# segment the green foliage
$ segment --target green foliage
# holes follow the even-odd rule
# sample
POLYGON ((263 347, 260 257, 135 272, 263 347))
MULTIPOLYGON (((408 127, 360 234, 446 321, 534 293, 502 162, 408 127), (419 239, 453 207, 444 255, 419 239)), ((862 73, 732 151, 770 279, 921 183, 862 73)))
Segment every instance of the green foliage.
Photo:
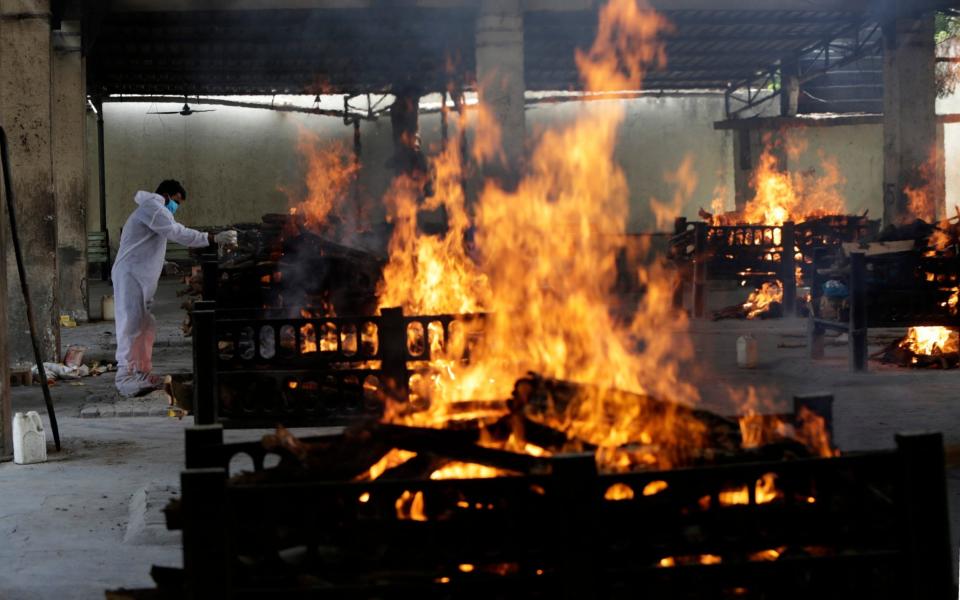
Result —
POLYGON ((960 18, 944 12, 937 12, 935 22, 935 38, 937 43, 940 44, 951 38, 960 35, 960 18))

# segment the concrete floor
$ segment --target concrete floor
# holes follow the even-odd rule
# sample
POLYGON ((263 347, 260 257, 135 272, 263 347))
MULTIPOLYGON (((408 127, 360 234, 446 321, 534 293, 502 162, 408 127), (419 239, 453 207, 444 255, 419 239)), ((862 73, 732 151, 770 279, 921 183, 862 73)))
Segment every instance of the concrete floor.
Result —
MULTIPOLYGON (((149 486, 176 486, 183 461, 183 430, 191 423, 165 417, 78 418, 82 407, 92 401, 108 401, 112 397, 113 374, 53 386, 64 451, 52 454, 49 463, 28 466, 0 463, 0 563, 9 566, 0 571, 0 598, 5 600, 43 598, 79 599, 100 598, 106 588, 150 586, 150 565, 178 566, 182 560, 175 536, 164 543, 124 542, 133 495, 149 486)), ((845 451, 892 447, 896 431, 941 430, 948 445, 960 445, 960 400, 957 393, 960 371, 914 371, 871 365, 871 373, 851 374, 846 364, 846 346, 828 346, 826 360, 813 362, 805 358, 805 322, 795 319, 757 322, 696 322, 691 326, 698 359, 690 375, 699 385, 704 406, 728 415, 736 412, 727 389, 756 386, 770 411, 786 409, 793 394, 828 391, 834 394, 836 443, 845 451), (735 366, 735 338, 746 333, 754 334, 760 345, 761 364, 749 371, 735 366)), ((190 342, 180 334, 179 281, 163 281, 154 307, 160 326, 155 356, 157 373, 189 372, 191 366, 190 342)), ((113 323, 100 321, 63 331, 63 344, 81 343, 88 346, 88 357, 110 357, 113 351, 113 323)), ((960 465, 950 465, 948 476, 954 549, 960 536, 960 465)), ((14 411, 44 410, 40 386, 13 388, 14 411)), ((95 281, 90 294, 98 314, 99 297, 110 290, 95 281)), ((262 431, 228 432, 228 439, 254 439, 262 431)), ((870 334, 878 342, 895 333, 882 331, 870 334)))

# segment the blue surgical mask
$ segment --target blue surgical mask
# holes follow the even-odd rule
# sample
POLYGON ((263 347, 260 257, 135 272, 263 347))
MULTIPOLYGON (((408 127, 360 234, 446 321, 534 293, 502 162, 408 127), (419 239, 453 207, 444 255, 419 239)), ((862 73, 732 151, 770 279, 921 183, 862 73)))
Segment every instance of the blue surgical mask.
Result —
POLYGON ((169 198, 165 206, 171 213, 171 214, 175 214, 179 206, 179 204, 175 201, 169 198))

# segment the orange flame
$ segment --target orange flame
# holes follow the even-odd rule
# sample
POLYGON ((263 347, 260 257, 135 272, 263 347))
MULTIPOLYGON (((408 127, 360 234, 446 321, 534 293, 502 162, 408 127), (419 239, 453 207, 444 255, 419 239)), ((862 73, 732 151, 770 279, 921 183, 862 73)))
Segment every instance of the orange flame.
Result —
POLYGON ((430 473, 430 479, 436 480, 455 479, 483 479, 500 477, 511 474, 510 472, 483 465, 472 463, 452 462, 430 473))
MULTIPOLYGON (((476 163, 506 163, 506 157, 502 147, 502 133, 499 124, 487 103, 481 102, 475 106, 475 138, 471 148, 471 153, 476 163)), ((484 93, 493 84, 489 81, 480 82, 480 96, 484 97, 484 93)))
POLYGON ((424 493, 420 490, 412 494, 409 490, 405 490, 395 503, 395 507, 398 520, 403 520, 426 521, 424 493))
POLYGON ((673 32, 673 27, 666 18, 653 10, 644 1, 628 0, 611 0, 600 10, 598 33, 591 48, 587 53, 577 49, 575 59, 587 91, 612 91, 637 90, 641 88, 643 79, 650 68, 663 69, 667 64, 666 48, 662 35, 673 32))
MULTIPOLYGON (((958 332, 941 326, 929 326, 925 327, 909 327, 906 337, 899 343, 899 347, 906 349, 917 355, 930 356, 939 354, 954 353, 960 351, 960 340, 958 340, 958 332)), ((955 296, 951 295, 949 302, 953 302, 952 306, 956 306, 955 296)))
POLYGON ((781 225, 787 221, 801 222, 806 220, 831 214, 842 214, 845 210, 845 200, 839 188, 846 182, 835 161, 821 154, 820 158, 823 175, 818 177, 815 172, 791 173, 782 170, 769 142, 759 159, 759 163, 752 176, 755 193, 753 199, 748 203, 742 216, 742 222, 752 224, 781 225))
POLYGON ((671 202, 662 202, 655 198, 651 199, 650 205, 655 217, 657 230, 664 230, 672 227, 675 219, 680 215, 684 206, 693 195, 698 184, 698 178, 694 165, 694 158, 692 154, 687 154, 676 171, 669 172, 664 175, 664 180, 674 188, 674 194, 671 202))
MULTIPOLYGON (((318 134, 302 129, 299 137, 298 150, 306 165, 305 181, 307 190, 306 197, 292 201, 291 214, 303 215, 307 227, 318 234, 326 231, 330 216, 339 216, 348 199, 351 186, 355 183, 360 167, 358 163, 354 162, 344 145, 338 142, 321 144, 318 134)), ((292 197, 294 193, 287 191, 288 195, 292 197)))
MULTIPOLYGON (((612 156, 618 127, 624 110, 616 105, 587 113, 577 123, 559 131, 544 132, 528 163, 528 172, 511 191, 487 181, 475 208, 480 274, 461 245, 468 223, 463 204, 459 151, 454 143, 437 159, 437 194, 423 205, 444 205, 451 220, 445 236, 424 236, 415 229, 416 199, 402 179, 396 183, 388 200, 395 226, 381 305, 401 305, 416 313, 488 311, 482 342, 472 349, 470 365, 449 361, 429 377, 418 379, 431 385, 416 393, 429 396, 430 411, 407 416, 391 410, 385 419, 435 426, 453 418, 456 401, 509 397, 515 380, 530 370, 549 377, 591 384, 565 413, 552 415, 552 424, 573 437, 599 446, 598 461, 607 469, 625 470, 633 463, 671 465, 671 448, 699 446, 703 427, 667 414, 654 418, 640 412, 634 394, 649 394, 686 403, 698 401, 697 390, 681 376, 679 361, 693 358, 690 341, 663 334, 664 322, 683 331, 687 320, 672 309, 673 279, 661 263, 639 269, 638 278, 647 290, 632 323, 618 323, 610 314, 611 292, 617 275, 616 256, 622 248, 628 210, 628 191, 625 175, 612 156), (618 452, 625 444, 649 445, 655 438, 659 451, 618 452)), ((633 0, 614 0, 602 10, 598 39, 589 53, 578 53, 577 61, 589 90, 638 89, 646 69, 664 65, 665 55, 660 34, 667 30, 666 20, 633 0)))
POLYGON ((402 306, 407 314, 475 313, 483 310, 488 293, 486 277, 482 274, 468 255, 464 242, 464 236, 470 224, 464 201, 459 143, 452 142, 434 162, 436 169, 436 194, 419 205, 417 194, 419 186, 407 177, 399 177, 387 193, 388 218, 394 223, 394 231, 389 246, 390 260, 384 271, 383 286, 380 291, 380 307, 402 306), (433 210, 443 206, 447 216, 447 232, 442 235, 423 235, 418 229, 418 213, 420 209, 433 210))
POLYGON ((778 282, 764 282, 760 287, 750 293, 748 300, 744 303, 743 308, 747 311, 746 315, 747 319, 755 319, 767 311, 773 302, 782 303, 783 299, 783 289, 778 282))
MULTIPOLYGON (((754 497, 756 504, 765 504, 770 503, 783 497, 782 492, 775 486, 776 475, 772 473, 767 473, 757 480, 754 486, 754 497)), ((750 503, 750 490, 748 486, 742 486, 721 491, 718 496, 718 501, 721 506, 747 505, 750 503)))
POLYGON ((409 451, 397 449, 393 449, 385 455, 365 473, 357 478, 357 480, 375 480, 381 476, 384 472, 400 465, 415 457, 416 453, 409 451))
POLYGON ((821 416, 804 407, 800 409, 798 417, 801 425, 796 433, 796 438, 821 457, 831 457, 839 455, 839 451, 833 448, 831 443, 830 436, 827 430, 825 419, 821 416))
POLYGON ((301 341, 300 348, 300 353, 305 354, 317 352, 318 348, 315 329, 313 323, 307 323, 300 328, 301 341))
POLYGON ((929 223, 936 221, 938 212, 937 203, 943 198, 943 183, 942 178, 938 173, 938 164, 941 159, 938 148, 934 147, 926 160, 920 166, 913 175, 913 181, 905 186, 903 191, 907 198, 907 219, 911 220, 915 218, 921 219, 929 223))
POLYGON ((606 491, 604 495, 605 500, 612 501, 632 500, 636 496, 632 488, 624 483, 619 482, 610 486, 606 491))

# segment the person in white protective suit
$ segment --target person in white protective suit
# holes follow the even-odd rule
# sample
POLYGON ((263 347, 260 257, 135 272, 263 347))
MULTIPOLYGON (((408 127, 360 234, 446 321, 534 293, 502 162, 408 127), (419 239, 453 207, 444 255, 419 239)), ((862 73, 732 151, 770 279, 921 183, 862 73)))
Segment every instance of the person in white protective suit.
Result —
POLYGON ((178 207, 186 201, 186 191, 180 183, 174 180, 164 180, 154 193, 139 190, 134 197, 137 207, 124 224, 117 256, 112 269, 112 278, 115 301, 115 318, 117 341, 116 359, 117 363, 116 387, 120 394, 127 397, 139 395, 162 387, 162 378, 152 374, 152 353, 157 323, 150 310, 162 270, 168 240, 190 248, 205 247, 214 243, 224 246, 235 246, 237 242, 237 231, 224 231, 215 235, 188 228, 175 221, 174 215, 178 207))

